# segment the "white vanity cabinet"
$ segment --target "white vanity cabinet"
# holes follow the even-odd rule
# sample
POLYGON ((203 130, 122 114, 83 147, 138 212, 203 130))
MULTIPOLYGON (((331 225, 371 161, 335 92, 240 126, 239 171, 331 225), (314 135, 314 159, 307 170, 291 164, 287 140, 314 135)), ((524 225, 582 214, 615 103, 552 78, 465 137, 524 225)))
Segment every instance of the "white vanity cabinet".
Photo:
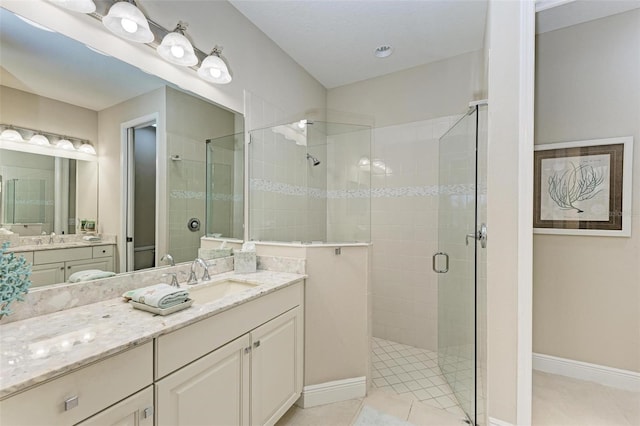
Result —
POLYGON ((156 390, 157 426, 183 426, 196 424, 219 425, 273 425, 290 408, 300 395, 303 383, 303 284, 300 282, 169 334, 156 339, 156 390), (169 370, 174 372, 164 376, 169 370), (180 366, 175 360, 180 359, 180 366))
MULTIPOLYGON (((127 412, 133 412, 128 398, 146 387, 151 392, 152 376, 153 344, 149 342, 139 347, 128 350, 99 361, 0 401, 0 424, 15 426, 41 426, 74 425, 108 408, 102 421, 86 424, 118 424, 116 418, 127 418, 127 412)), ((147 407, 153 410, 152 401, 142 397, 143 403, 139 409, 144 414, 144 401, 150 403, 147 407)), ((135 401, 140 404, 140 400, 135 401)))
POLYGON ((80 271, 92 269, 114 272, 114 245, 101 245, 99 246, 76 247, 56 249, 41 250, 30 252, 33 259, 33 263, 31 279, 33 287, 66 282, 73 273, 80 271))

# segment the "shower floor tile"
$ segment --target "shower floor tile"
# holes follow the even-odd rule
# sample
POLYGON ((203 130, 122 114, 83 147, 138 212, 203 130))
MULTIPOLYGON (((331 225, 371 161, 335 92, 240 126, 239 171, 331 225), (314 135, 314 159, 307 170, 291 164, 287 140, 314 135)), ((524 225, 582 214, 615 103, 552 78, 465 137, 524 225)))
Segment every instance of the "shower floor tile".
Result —
POLYGON ((372 343, 372 366, 373 386, 378 389, 411 398, 436 408, 442 409, 457 415, 465 416, 456 399, 451 389, 444 378, 437 364, 437 353, 425 349, 421 349, 406 345, 374 337, 372 343))

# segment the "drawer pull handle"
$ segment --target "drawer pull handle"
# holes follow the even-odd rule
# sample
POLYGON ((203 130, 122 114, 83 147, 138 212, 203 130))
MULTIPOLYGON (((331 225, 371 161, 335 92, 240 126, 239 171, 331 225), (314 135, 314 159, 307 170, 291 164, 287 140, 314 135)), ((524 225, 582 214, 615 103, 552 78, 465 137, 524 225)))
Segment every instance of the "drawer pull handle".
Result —
POLYGON ((151 407, 145 408, 143 411, 143 418, 145 419, 153 416, 154 412, 154 408, 152 405, 151 407))
POLYGON ((79 399, 77 395, 69 398, 64 401, 64 405, 65 411, 68 411, 78 406, 79 402, 79 399))

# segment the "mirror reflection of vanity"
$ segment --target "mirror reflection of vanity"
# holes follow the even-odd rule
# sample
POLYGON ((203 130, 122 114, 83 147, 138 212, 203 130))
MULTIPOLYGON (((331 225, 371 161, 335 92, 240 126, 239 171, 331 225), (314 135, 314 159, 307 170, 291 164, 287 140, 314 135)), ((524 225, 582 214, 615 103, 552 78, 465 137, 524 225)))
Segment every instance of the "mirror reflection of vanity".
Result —
POLYGON ((32 238, 31 253, 73 248, 90 249, 61 260, 66 270, 64 277, 58 273, 53 282, 63 282, 68 279, 70 262, 82 260, 96 269, 124 272, 135 268, 127 263, 127 250, 145 260, 137 269, 160 266, 162 256, 170 252, 176 262, 192 261, 197 256, 201 237, 208 232, 231 238, 242 237, 243 181, 236 179, 224 189, 230 193, 220 197, 226 204, 213 200, 207 203, 207 162, 206 141, 233 135, 238 152, 214 160, 219 171, 228 166, 224 176, 243 176, 243 117, 175 87, 165 81, 115 59, 90 50, 84 45, 57 33, 40 30, 23 22, 10 12, 0 7, 0 49, 2 53, 0 72, 0 124, 39 130, 86 140, 96 147, 98 161, 50 158, 45 160, 36 154, 0 149, 0 224, 21 237, 32 238), (138 194, 154 194, 155 200, 134 202, 135 198, 123 195, 127 188, 137 183, 127 181, 126 164, 130 164, 129 175, 137 177, 147 174, 144 168, 135 169, 134 156, 128 157, 127 124, 134 131, 146 126, 155 136, 154 153, 150 162, 156 166, 150 186, 138 188, 138 194), (95 223, 95 232, 103 238, 102 244, 82 242, 81 220, 95 223), (146 227, 148 241, 136 235, 141 244, 126 244, 133 227, 144 228, 146 227), (53 247, 43 233, 56 232, 53 247), (202 223, 196 230, 188 225, 195 217, 202 223), (127 216, 127 211, 142 211, 141 217, 127 216), (219 221, 207 228, 207 216, 219 221), (57 186, 63 175, 64 191, 57 186), (98 249, 107 242, 113 249, 98 249), (228 219, 227 223, 220 222, 221 215, 228 219), (56 197, 56 192, 64 192, 64 197, 56 197), (154 206, 149 211, 139 207, 154 206))
POLYGON ((20 151, 4 148, 4 141, 0 140, 0 226, 21 236, 37 236, 54 233, 61 235, 75 234, 81 230, 83 220, 86 229, 86 222, 94 222, 97 215, 97 159, 88 161, 20 151))

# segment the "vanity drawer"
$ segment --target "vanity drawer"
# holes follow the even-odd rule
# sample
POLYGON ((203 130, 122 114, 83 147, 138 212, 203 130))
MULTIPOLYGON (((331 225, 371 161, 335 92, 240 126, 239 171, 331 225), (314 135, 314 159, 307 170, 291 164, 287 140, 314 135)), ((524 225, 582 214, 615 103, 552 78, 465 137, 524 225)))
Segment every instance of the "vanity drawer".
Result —
POLYGON ((152 341, 139 347, 123 352, 70 373, 18 394, 0 402, 0 424, 16 426, 23 425, 68 425, 75 424, 129 396, 152 383, 153 379, 152 371, 153 353, 152 341))
POLYGON ((34 252, 34 265, 68 261, 80 259, 88 259, 92 257, 92 247, 77 247, 75 248, 71 248, 47 250, 41 250, 34 252))
POLYGON ((114 246, 112 245, 107 245, 103 246, 99 246, 93 247, 92 246, 93 252, 92 258, 108 257, 112 257, 114 252, 114 246))
POLYGON ((15 253, 15 255, 17 258, 24 257, 28 263, 33 264, 34 258, 34 253, 32 252, 18 252, 20 253, 15 253))

